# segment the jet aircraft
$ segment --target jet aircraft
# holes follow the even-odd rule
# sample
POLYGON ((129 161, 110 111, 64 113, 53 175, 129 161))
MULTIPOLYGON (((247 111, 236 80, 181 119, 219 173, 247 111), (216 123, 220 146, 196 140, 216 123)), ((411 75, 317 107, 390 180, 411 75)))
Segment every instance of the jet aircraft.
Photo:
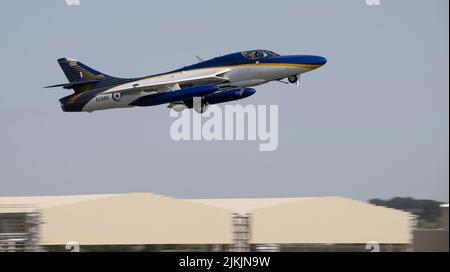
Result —
POLYGON ((268 50, 251 50, 219 56, 205 61, 199 58, 200 62, 192 65, 164 73, 149 76, 134 78, 120 78, 107 75, 89 67, 76 60, 68 58, 57 59, 59 64, 68 79, 69 83, 53 85, 45 88, 60 87, 71 89, 75 92, 60 99, 62 110, 68 112, 91 112, 99 110, 137 106, 142 107, 167 104, 169 108, 179 111, 189 108, 193 108, 200 113, 205 112, 209 104, 215 104, 242 99, 252 95, 256 92, 252 87, 274 81, 278 81, 288 84, 298 84, 300 75, 323 66, 327 61, 325 57, 310 55, 280 55, 268 50), (199 96, 201 99, 192 99, 199 96), (286 78, 288 82, 283 81, 286 78))

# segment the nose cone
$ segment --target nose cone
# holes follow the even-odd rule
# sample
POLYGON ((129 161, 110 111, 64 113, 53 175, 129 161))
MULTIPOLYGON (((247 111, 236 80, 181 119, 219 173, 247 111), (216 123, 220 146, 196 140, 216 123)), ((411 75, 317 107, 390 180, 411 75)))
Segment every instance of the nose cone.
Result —
POLYGON ((325 57, 312 55, 291 55, 287 56, 278 56, 265 59, 261 60, 264 62, 269 63, 282 63, 290 65, 299 66, 304 68, 315 69, 320 67, 327 63, 327 59, 325 57))
POLYGON ((323 66, 324 65, 327 63, 327 59, 324 57, 320 56, 316 56, 313 58, 317 59, 315 61, 317 65, 323 66))
POLYGON ((325 57, 319 56, 308 55, 306 56, 298 56, 296 57, 297 61, 298 64, 311 65, 315 65, 319 67, 322 66, 327 63, 327 59, 325 57))

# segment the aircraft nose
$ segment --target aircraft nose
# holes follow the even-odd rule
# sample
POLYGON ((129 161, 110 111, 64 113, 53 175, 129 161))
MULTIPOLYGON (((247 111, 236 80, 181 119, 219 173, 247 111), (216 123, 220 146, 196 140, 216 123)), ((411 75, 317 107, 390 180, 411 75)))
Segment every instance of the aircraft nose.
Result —
POLYGON ((280 61, 285 63, 292 64, 303 65, 308 67, 311 69, 315 69, 320 67, 326 64, 327 63, 327 59, 325 57, 313 55, 294 55, 292 56, 283 56, 276 59, 273 61, 280 61))
POLYGON ((327 59, 325 57, 319 56, 314 57, 316 58, 315 63, 316 61, 317 65, 320 65, 321 66, 327 63, 327 59))
POLYGON ((312 56, 299 56, 298 59, 299 63, 304 64, 311 65, 315 65, 322 66, 327 63, 327 59, 325 57, 319 56, 314 56, 310 55, 312 56))

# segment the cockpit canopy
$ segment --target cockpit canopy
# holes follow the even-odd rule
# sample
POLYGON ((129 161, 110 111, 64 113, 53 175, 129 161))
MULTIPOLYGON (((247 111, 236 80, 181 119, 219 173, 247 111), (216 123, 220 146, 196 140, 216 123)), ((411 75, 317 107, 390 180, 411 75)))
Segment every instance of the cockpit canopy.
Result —
POLYGON ((271 51, 267 50, 252 50, 250 51, 246 51, 242 52, 242 55, 246 58, 250 60, 256 60, 268 57, 276 56, 280 56, 279 55, 271 51))

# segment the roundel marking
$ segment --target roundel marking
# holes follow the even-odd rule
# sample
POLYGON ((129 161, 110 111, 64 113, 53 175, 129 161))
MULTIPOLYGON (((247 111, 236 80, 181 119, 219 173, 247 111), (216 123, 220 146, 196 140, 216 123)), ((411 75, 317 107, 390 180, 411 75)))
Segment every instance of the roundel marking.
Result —
POLYGON ((114 101, 120 101, 121 99, 121 94, 120 92, 116 92, 112 94, 112 97, 114 101))

